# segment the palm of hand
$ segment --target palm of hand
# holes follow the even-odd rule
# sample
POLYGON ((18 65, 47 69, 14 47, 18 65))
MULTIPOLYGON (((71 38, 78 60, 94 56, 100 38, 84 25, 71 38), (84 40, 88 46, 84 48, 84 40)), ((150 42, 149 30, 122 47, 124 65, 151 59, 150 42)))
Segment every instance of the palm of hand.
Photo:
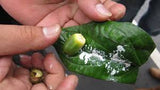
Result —
POLYGON ((1 4, 10 15, 23 24, 32 25, 44 26, 48 26, 56 24, 59 24, 64 27, 67 26, 79 25, 80 24, 86 23, 92 20, 100 21, 104 21, 110 19, 117 19, 121 18, 124 14, 125 12, 125 8, 123 5, 119 4, 116 3, 110 0, 22 0, 24 1, 18 0, 1 0, 1 4), (112 14, 112 16, 105 16, 99 13, 98 12, 95 8, 95 6, 97 3, 101 3, 103 2, 104 7, 108 9, 112 14))
POLYGON ((49 54, 47 55, 45 59, 44 59, 42 55, 38 53, 36 53, 32 55, 32 59, 28 57, 22 57, 21 62, 24 67, 29 68, 33 67, 45 70, 47 73, 43 82, 44 83, 40 83, 32 85, 32 84, 29 79, 30 75, 28 74, 30 74, 29 70, 22 67, 16 67, 16 66, 13 62, 11 58, 11 57, 0 58, 0 69, 2 73, 0 73, 0 90, 46 90, 50 89, 57 90, 75 90, 73 89, 77 86, 72 82, 71 81, 76 78, 78 78, 73 75, 71 75, 67 77, 65 77, 63 68, 53 55, 49 54))
MULTIPOLYGON (((29 79, 29 71, 27 69, 21 68, 16 68, 14 74, 11 69, 11 73, 10 71, 8 75, 7 73, 7 77, 2 80, 0 85, 0 89, 3 90, 31 90, 29 89, 33 86, 32 85, 29 80, 28 77, 29 79)), ((13 69, 13 65, 11 68, 13 69)))

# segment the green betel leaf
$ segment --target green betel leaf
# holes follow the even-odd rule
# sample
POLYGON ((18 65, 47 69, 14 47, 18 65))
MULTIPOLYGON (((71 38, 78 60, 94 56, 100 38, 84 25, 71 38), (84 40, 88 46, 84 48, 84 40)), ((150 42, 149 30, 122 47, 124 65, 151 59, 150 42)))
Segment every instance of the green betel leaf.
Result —
POLYGON ((61 59, 68 70, 74 72, 87 76, 99 79, 123 83, 134 83, 136 80, 138 72, 138 68, 147 61, 150 55, 154 49, 155 45, 153 41, 149 35, 140 28, 130 23, 126 22, 119 22, 109 21, 101 23, 93 22, 83 25, 65 28, 62 31, 59 39, 54 46, 55 46, 56 49, 61 59), (71 56, 64 53, 63 49, 65 41, 72 35, 76 33, 81 33, 86 40, 85 44, 76 54, 71 56))

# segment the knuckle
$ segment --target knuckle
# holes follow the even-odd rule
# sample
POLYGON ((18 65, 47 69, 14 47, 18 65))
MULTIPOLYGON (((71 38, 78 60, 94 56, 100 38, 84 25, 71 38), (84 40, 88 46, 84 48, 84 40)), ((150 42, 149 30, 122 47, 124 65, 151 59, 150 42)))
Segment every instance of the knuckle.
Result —
POLYGON ((24 40, 31 41, 34 39, 34 33, 33 35, 34 28, 30 26, 24 26, 22 29, 24 30, 20 30, 21 34, 21 38, 24 40))

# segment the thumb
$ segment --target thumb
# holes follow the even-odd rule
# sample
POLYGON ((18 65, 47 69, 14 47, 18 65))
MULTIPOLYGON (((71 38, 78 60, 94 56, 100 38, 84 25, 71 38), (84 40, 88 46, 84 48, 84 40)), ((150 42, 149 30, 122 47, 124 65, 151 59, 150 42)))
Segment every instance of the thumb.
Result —
POLYGON ((25 26, 9 25, 0 25, 0 44, 0 55, 9 55, 21 53, 32 50, 39 50, 44 48, 52 44, 56 41, 60 34, 60 26, 58 25, 56 25, 48 27, 41 27, 25 26))

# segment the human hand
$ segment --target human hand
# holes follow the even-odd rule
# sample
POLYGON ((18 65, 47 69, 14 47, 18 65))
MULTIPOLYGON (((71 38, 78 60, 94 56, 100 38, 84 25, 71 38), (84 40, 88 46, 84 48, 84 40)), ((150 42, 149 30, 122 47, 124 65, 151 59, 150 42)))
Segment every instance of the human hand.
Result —
MULTIPOLYGON (((152 77, 156 78, 156 79, 160 80, 160 69, 154 68, 150 68, 149 71, 152 77)), ((158 87, 146 88, 139 88, 135 90, 160 90, 160 86, 156 86, 158 87)))
MULTIPOLYGON (((26 26, 6 25, 0 25, 1 30, 0 37, 0 43, 1 41, 0 48, 0 90, 23 90, 21 89, 28 90, 39 90, 41 87, 41 90, 46 90, 50 89, 63 90, 69 89, 67 90, 74 90, 76 86, 77 81, 77 77, 72 75, 67 77, 64 77, 64 72, 62 66, 56 61, 54 56, 50 55, 47 55, 43 62, 39 59, 43 57, 40 55, 35 56, 35 53, 32 57, 32 60, 29 59, 28 58, 26 64, 22 59, 22 65, 27 66, 27 62, 28 63, 33 66, 30 67, 36 67, 37 64, 40 68, 44 68, 44 70, 48 72, 47 76, 45 76, 45 78, 44 83, 33 85, 29 82, 29 70, 21 67, 18 68, 13 62, 11 58, 12 57, 6 57, 8 56, 21 53, 32 50, 36 50, 43 49, 49 45, 54 43, 58 37, 60 33, 60 27, 59 25, 55 25, 50 27, 40 27, 26 26), (38 65, 41 63, 41 66, 38 65)), ((24 59, 24 57, 21 58, 24 59)))
POLYGON ((27 26, 9 25, 0 25, 0 44, 0 54, 1 58, 3 56, 13 55, 23 53, 29 51, 35 51, 43 49, 48 46, 52 44, 56 41, 60 34, 61 29, 59 25, 56 25, 48 27, 39 27, 27 26))
POLYGON ((1 30, 0 38, 1 38, 0 42, 4 44, 0 44, 0 56, 9 55, 11 55, 28 51, 33 50, 37 50, 42 49, 55 42, 58 37, 60 33, 60 26, 59 26, 55 24, 59 24, 64 27, 69 26, 77 25, 81 24, 86 23, 93 20, 98 21, 112 20, 116 20, 124 16, 125 11, 125 7, 122 5, 109 0, 103 1, 105 0, 84 0, 86 1, 78 0, 79 1, 73 0, 54 0, 50 1, 50 0, 45 1, 41 0, 22 0, 24 1, 17 0, 11 1, 13 0, 0 0, 1 5, 10 15, 23 24, 31 25, 44 26, 51 26, 53 27, 44 28, 40 27, 20 26, 22 27, 16 26, 6 26, 2 25, 0 26, 1 30))
POLYGON ((54 43, 58 37, 60 33, 60 28, 59 24, 64 27, 69 26, 77 25, 81 24, 86 23, 92 20, 100 21, 104 21, 110 19, 118 19, 122 17, 124 15, 125 11, 125 7, 122 5, 117 3, 110 0, 22 0, 24 1, 17 0, 11 1, 13 0, 0 0, 0 3, 7 12, 12 16, 19 21, 24 24, 32 25, 45 26, 52 26, 53 27, 48 27, 48 30, 45 29, 47 28, 45 27, 42 31, 42 27, 20 26, 22 27, 16 26, 12 26, 8 25, 8 26, 4 25, 0 25, 1 30, 0 37, 0 42, 4 44, 0 44, 0 56, 20 53, 32 50, 38 50, 43 49, 49 45, 54 43), (48 36, 46 32, 46 31, 49 31, 48 32, 48 36), (110 14, 108 13, 111 12, 110 14))
POLYGON ((65 76, 63 68, 59 62, 57 61, 55 56, 51 54, 49 54, 44 58, 41 54, 37 53, 35 53, 31 56, 33 57, 22 55, 21 56, 21 61, 20 59, 22 66, 23 66, 27 68, 38 68, 43 70, 47 72, 47 74, 46 74, 43 82, 36 84, 33 85, 30 81, 29 78, 30 77, 29 70, 22 67, 17 67, 13 62, 11 58, 12 57, 8 57, 0 58, 0 90, 74 90, 76 87, 78 82, 78 78, 74 75, 65 76))
POLYGON ((59 24, 63 27, 77 25, 89 22, 93 20, 96 21, 116 20, 119 19, 124 16, 125 12, 125 7, 122 5, 115 2, 111 0, 22 0, 0 0, 0 3, 3 8, 13 17, 18 21, 23 24, 31 25, 46 26, 54 25, 55 24, 59 24))
POLYGON ((19 21, 24 24, 33 25, 44 26, 51 26, 53 27, 48 27, 48 31, 50 31, 47 36, 46 29, 46 27, 42 29, 42 27, 20 26, 22 27, 16 26, 4 25, 0 25, 1 30, 0 37, 0 42, 4 44, 0 44, 0 56, 6 55, 10 55, 24 52, 32 50, 38 50, 43 49, 49 45, 54 43, 58 37, 60 33, 60 28, 59 24, 64 27, 69 26, 77 25, 81 24, 86 23, 92 20, 100 21, 104 21, 110 19, 118 19, 122 17, 124 15, 125 11, 125 7, 122 5, 117 3, 110 0, 22 0, 24 1, 16 0, 0 0, 0 3, 7 12, 12 16, 19 21), (108 16, 109 13, 106 12, 111 12, 112 16, 108 16), (97 11, 99 10, 103 12, 103 14, 97 11), (106 9, 101 9, 104 8, 106 9))

